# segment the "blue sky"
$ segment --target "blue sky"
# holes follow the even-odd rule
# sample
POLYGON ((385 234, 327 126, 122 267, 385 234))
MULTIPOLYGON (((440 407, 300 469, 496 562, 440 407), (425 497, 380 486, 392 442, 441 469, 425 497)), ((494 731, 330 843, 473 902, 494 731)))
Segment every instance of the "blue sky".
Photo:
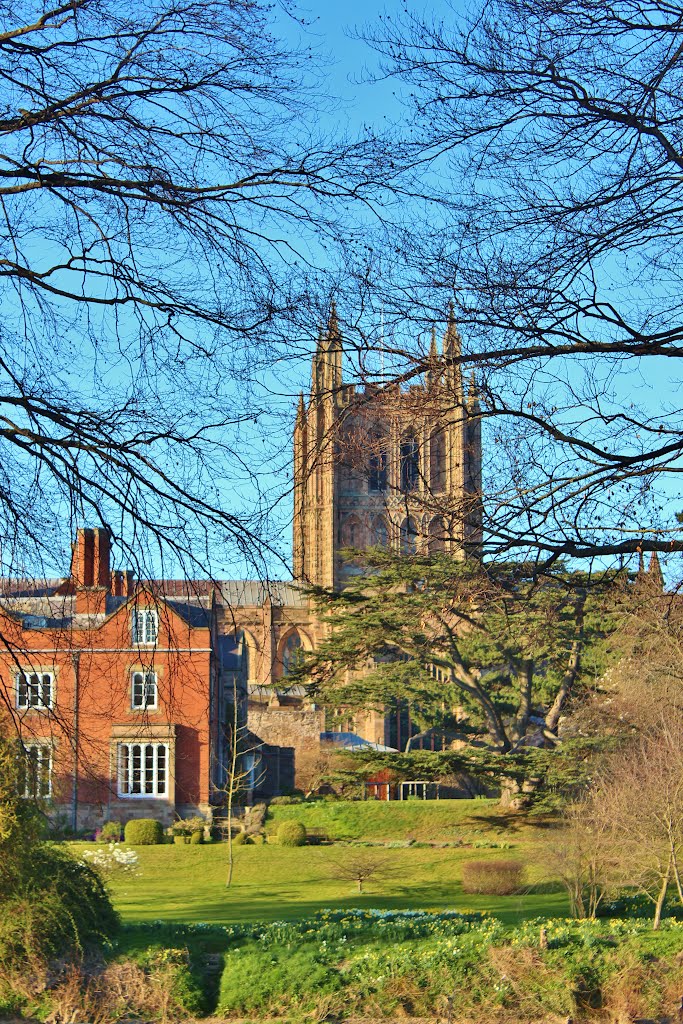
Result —
MULTIPOLYGON (((318 77, 318 90, 339 100, 321 120, 321 127, 333 134, 339 128, 355 135, 368 125, 377 129, 406 117, 406 109, 399 100, 400 84, 396 81, 370 81, 379 58, 362 40, 354 37, 354 30, 380 23, 380 18, 395 18, 408 9, 412 14, 452 19, 460 4, 441 1, 429 4, 409 4, 409 0, 349 0, 345 3, 310 2, 298 9, 308 23, 304 29, 275 6, 275 31, 291 46, 312 47, 325 67, 318 77)), ((244 459, 244 472, 233 466, 225 502, 232 510, 250 513, 258 494, 250 475, 256 473, 263 509, 275 505, 268 524, 284 560, 272 559, 269 567, 273 577, 286 577, 290 546, 291 518, 291 434, 298 390, 307 390, 311 363, 297 352, 266 374, 255 389, 254 406, 264 411, 258 427, 239 429, 231 440, 244 459)), ((630 396, 656 410, 667 400, 680 404, 675 385, 670 380, 670 365, 650 363, 646 366, 632 368, 612 383, 618 403, 630 396)), ((226 548, 212 553, 212 570, 218 575, 235 576, 253 573, 254 569, 240 564, 239 556, 226 548)), ((311 323, 310 338, 305 341, 313 350, 317 325, 311 323)), ((671 492, 675 509, 679 506, 676 487, 671 492)), ((175 570, 171 565, 164 567, 169 575, 175 570)))

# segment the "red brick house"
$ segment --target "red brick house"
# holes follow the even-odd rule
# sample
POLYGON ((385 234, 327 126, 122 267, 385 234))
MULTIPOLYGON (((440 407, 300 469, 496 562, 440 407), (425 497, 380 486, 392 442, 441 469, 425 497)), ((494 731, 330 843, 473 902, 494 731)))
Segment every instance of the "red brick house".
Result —
MULTIPOLYGON (((24 792, 52 797, 56 808, 80 825, 147 815, 168 820, 177 814, 205 813, 222 800, 235 693, 242 721, 248 728, 254 792, 266 797, 303 784, 301 765, 326 734, 325 714, 290 677, 302 651, 315 649, 327 629, 307 591, 307 585, 343 586, 349 570, 341 554, 346 547, 378 546, 404 551, 449 551, 457 559, 480 538, 481 439, 477 399, 473 387, 466 397, 458 366, 460 339, 451 314, 440 355, 433 344, 425 387, 357 392, 342 380, 342 340, 334 308, 314 356, 309 400, 301 399, 294 432, 294 581, 206 580, 162 580, 136 584, 130 572, 111 572, 108 531, 79 529, 69 578, 36 582, 0 580, 0 697, 15 719, 28 753, 24 792), (456 409, 439 404, 445 381, 447 394, 462 397, 456 409), (445 521, 443 509, 460 509, 445 521)), ((353 717, 353 736, 379 746, 402 747, 414 729, 406 707, 390 713, 374 710, 353 717)))
POLYGON ((217 643, 215 603, 210 594, 196 600, 167 598, 151 585, 135 584, 130 573, 111 572, 108 531, 79 529, 69 578, 22 586, 5 581, 0 601, 0 627, 4 641, 0 659, 2 697, 18 726, 27 755, 23 784, 26 794, 52 798, 55 809, 79 827, 93 827, 104 821, 150 816, 170 823, 177 814, 208 813, 215 788, 220 788, 227 762, 227 719, 232 691, 220 658, 236 641, 217 643))

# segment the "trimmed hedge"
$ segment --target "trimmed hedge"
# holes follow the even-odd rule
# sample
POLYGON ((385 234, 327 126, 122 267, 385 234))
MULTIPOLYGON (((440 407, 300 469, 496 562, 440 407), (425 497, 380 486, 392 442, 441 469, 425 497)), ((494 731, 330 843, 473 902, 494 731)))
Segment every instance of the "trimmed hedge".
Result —
POLYGON ((190 845, 196 845, 204 843, 204 835, 203 830, 196 830, 191 833, 190 838, 190 845))
POLYGON ((467 893, 493 895, 510 895, 519 892, 523 885, 525 869, 523 864, 515 860, 469 860, 462 863, 462 879, 463 891, 467 893))
POLYGON ((232 836, 232 844, 238 846, 250 844, 251 841, 249 836, 244 832, 239 832, 232 836))
POLYGON ((125 842, 131 846, 159 845, 163 843, 164 839, 162 823, 154 819, 139 818, 128 821, 125 827, 124 834, 125 842))
POLYGON ((279 845, 291 847, 299 847, 305 845, 307 835, 305 827, 302 823, 296 820, 289 820, 281 823, 277 831, 277 838, 279 845))

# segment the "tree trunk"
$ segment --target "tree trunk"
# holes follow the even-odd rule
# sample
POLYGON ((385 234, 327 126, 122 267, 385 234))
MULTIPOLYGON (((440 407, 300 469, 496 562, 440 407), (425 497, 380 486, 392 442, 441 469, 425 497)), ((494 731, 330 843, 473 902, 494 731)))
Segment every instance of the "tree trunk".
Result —
POLYGON ((653 923, 653 930, 658 930, 661 922, 661 917, 671 873, 672 859, 670 855, 665 874, 663 878, 655 909, 655 915, 653 923))
POLYGON ((674 848, 671 852, 672 864, 672 869, 678 893, 680 903, 683 907, 683 888, 681 882, 680 874, 677 862, 676 854, 674 848))
POLYGON ((501 716, 489 696, 480 685, 481 672, 475 670, 469 671, 461 664, 456 664, 450 669, 451 681, 458 685, 478 703, 485 715, 488 734, 494 744, 499 746, 502 753, 511 751, 512 745, 501 716))
POLYGON ((559 720, 564 704, 571 690, 579 672, 582 646, 585 595, 582 595, 577 603, 576 610, 577 630, 577 637, 573 642, 566 670, 552 705, 547 714, 545 720, 546 728, 552 733, 556 733, 559 720))
POLYGON ((227 799, 228 856, 228 871, 226 881, 226 887, 231 887, 234 867, 234 861, 232 835, 232 812, 236 778, 238 750, 239 726, 238 695, 236 681, 233 677, 233 713, 232 744, 228 784, 227 799))
POLYGON ((518 710, 515 720, 515 739, 519 740, 525 736, 532 708, 532 690, 534 671, 534 662, 530 659, 525 659, 520 669, 516 673, 519 683, 520 694, 518 710))
POLYGON ((357 881, 358 885, 358 892, 361 893, 363 892, 363 880, 359 878, 357 881))

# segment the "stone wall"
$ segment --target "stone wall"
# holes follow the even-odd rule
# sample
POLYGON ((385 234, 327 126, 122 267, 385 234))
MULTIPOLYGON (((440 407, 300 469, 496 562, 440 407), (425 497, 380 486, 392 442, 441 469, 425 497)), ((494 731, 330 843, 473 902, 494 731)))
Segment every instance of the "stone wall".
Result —
POLYGON ((251 735, 272 748, 284 748, 293 751, 294 759, 295 787, 300 788, 300 781, 297 777, 297 761, 320 749, 320 735, 325 729, 325 716, 323 710, 316 708, 303 708, 284 707, 271 704, 259 704, 254 702, 249 705, 249 727, 251 735))

